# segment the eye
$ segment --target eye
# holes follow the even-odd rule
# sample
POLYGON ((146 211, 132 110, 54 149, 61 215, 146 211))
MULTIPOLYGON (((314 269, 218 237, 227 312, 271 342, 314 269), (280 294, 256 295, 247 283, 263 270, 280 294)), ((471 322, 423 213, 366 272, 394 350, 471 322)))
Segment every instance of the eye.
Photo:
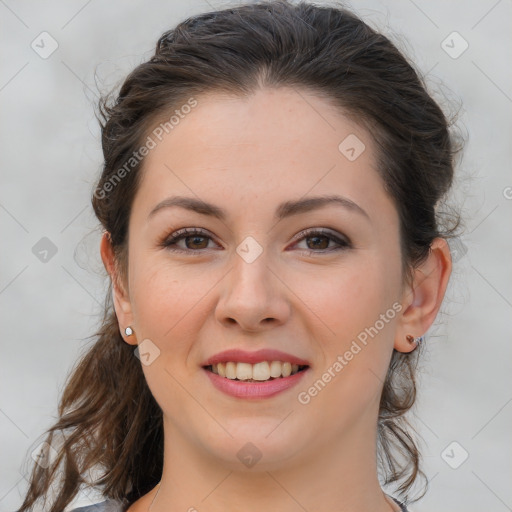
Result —
POLYGON ((345 250, 351 247, 351 243, 347 238, 340 235, 337 235, 328 230, 321 228, 312 228, 301 233, 300 234, 296 246, 305 241, 306 246, 304 250, 309 253, 322 253, 345 250))
MULTIPOLYGON (((322 228, 312 228, 300 233, 296 238, 295 246, 299 246, 300 243, 305 242, 307 247, 299 248, 310 254, 324 253, 348 249, 352 246, 349 240, 344 236, 335 234, 329 230, 322 228)), ((184 228, 175 232, 161 242, 159 245, 171 251, 180 252, 199 253, 206 249, 213 248, 208 246, 213 239, 210 233, 202 229, 196 228, 184 228)))
POLYGON ((200 252, 200 250, 209 249, 208 245, 210 241, 213 241, 211 235, 207 232, 201 229, 195 228, 185 228, 177 231, 169 237, 162 241, 159 245, 169 250, 179 252, 200 252))

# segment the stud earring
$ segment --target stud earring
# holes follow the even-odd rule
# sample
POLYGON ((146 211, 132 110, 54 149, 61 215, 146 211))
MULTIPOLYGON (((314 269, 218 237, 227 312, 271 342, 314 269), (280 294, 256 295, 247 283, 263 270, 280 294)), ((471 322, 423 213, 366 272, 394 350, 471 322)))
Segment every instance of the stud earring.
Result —
POLYGON ((411 335, 407 335, 406 338, 408 342, 412 344, 414 343, 416 345, 416 349, 424 340, 423 336, 415 337, 414 337, 411 335))
POLYGON ((133 335, 133 329, 129 326, 125 328, 125 332, 126 336, 129 336, 133 335))

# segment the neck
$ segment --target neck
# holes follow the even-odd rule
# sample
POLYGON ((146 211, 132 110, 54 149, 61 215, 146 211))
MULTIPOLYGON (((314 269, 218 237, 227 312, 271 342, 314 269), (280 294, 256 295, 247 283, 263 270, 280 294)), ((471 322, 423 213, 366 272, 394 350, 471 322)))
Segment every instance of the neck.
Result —
MULTIPOLYGON (((324 442, 320 439, 306 450, 293 454, 287 460, 265 461, 264 455, 253 467, 241 469, 240 461, 234 456, 221 461, 180 435, 173 425, 164 420, 165 443, 163 476, 159 487, 154 489, 150 512, 188 511, 193 512, 206 509, 210 512, 232 512, 240 510, 247 512, 259 512, 263 510, 278 510, 282 512, 296 512, 300 510, 327 510, 339 512, 382 512, 399 511, 399 506, 383 493, 377 477, 375 429, 366 431, 359 425, 354 425, 350 431, 336 436, 336 444, 324 442)), ((227 451, 237 453, 236 449, 227 451)), ((243 441, 236 445, 243 446, 243 441)))

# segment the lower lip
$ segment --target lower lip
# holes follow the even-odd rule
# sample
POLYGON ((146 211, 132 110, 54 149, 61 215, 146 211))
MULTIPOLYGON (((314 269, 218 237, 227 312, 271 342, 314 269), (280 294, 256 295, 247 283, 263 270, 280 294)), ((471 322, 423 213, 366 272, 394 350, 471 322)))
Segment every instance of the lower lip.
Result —
POLYGON ((249 399, 268 398, 284 391, 296 385, 303 377, 309 368, 290 376, 261 382, 247 382, 229 379, 218 375, 208 370, 204 369, 214 386, 221 391, 233 397, 249 399))

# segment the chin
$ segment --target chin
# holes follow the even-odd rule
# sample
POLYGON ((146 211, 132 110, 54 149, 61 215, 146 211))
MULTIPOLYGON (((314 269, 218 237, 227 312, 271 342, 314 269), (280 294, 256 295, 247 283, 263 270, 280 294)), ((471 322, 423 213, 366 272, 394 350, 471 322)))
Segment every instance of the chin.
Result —
POLYGON ((250 470, 255 471, 269 471, 279 469, 301 449, 301 445, 309 443, 305 432, 301 434, 297 429, 291 429, 292 423, 288 418, 283 421, 283 417, 250 418, 244 417, 222 424, 226 430, 220 429, 215 429, 216 436, 203 440, 203 447, 216 459, 232 471, 250 470))

